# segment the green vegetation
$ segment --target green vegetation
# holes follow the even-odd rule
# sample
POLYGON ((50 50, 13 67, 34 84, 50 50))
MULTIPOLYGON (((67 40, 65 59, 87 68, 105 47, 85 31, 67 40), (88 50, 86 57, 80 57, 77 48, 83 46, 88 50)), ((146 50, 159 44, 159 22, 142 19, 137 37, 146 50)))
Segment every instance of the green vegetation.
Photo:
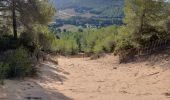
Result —
POLYGON ((98 53, 96 54, 107 52, 113 52, 115 45, 114 37, 115 38, 117 34, 117 32, 118 26, 108 26, 110 27, 106 27, 98 29, 87 29, 76 32, 72 32, 68 31, 64 32, 59 32, 56 30, 52 30, 56 32, 56 36, 60 37, 60 39, 57 39, 56 45, 56 49, 55 50, 60 53, 65 55, 70 54, 76 54, 80 52, 89 53, 98 53))
MULTIPOLYGON (((55 39, 54 35, 48 31, 47 25, 50 20, 51 20, 52 16, 54 16, 55 10, 53 6, 49 4, 47 0, 30 0, 26 1, 20 0, 1 0, 0 3, 1 8, 0 11, 2 15, 1 17, 0 15, 0 30, 3 34, 0 35, 0 48, 1 46, 0 53, 0 80, 3 80, 5 78, 22 78, 36 74, 36 67, 35 67, 37 63, 40 58, 40 54, 42 50, 47 51, 52 48, 52 44, 53 38, 55 39), (13 13, 11 17, 11 14, 8 13, 13 13)), ((0 82, 3 83, 2 81, 0 82)))
MULTIPOLYGON (((69 32, 71 31, 63 32, 57 32, 56 35, 61 38, 57 40, 59 44, 57 48, 60 52, 61 53, 71 54, 75 54, 79 52, 89 53, 96 54, 111 52, 115 52, 115 54, 119 54, 121 56, 125 56, 121 54, 125 54, 127 56, 132 56, 136 54, 137 53, 136 49, 150 42, 160 39, 169 39, 169 15, 170 17, 169 10, 169 2, 165 2, 164 0, 156 0, 158 1, 150 0, 151 1, 143 0, 125 0, 124 13, 125 17, 124 18, 124 25, 120 26, 112 26, 96 29, 85 29, 81 32, 69 32), (70 51, 67 53, 65 52, 70 51), (65 42, 67 41, 68 43, 65 42), (61 49, 58 48, 63 48, 61 49)), ((83 5, 85 4, 84 2, 83 5)))
POLYGON ((125 25, 120 28, 119 33, 120 34, 124 34, 120 37, 122 37, 118 43, 118 47, 117 51, 120 51, 120 57, 123 51, 126 55, 125 58, 135 53, 135 49, 145 45, 146 44, 153 41, 160 39, 164 40, 165 39, 170 39, 169 37, 170 35, 166 27, 168 27, 169 16, 170 16, 169 2, 165 2, 164 0, 156 0, 158 1, 152 0, 125 0, 125 5, 124 10, 125 16, 124 21, 125 25))
POLYGON ((22 47, 19 48, 13 51, 10 51, 6 52, 6 56, 4 60, 5 64, 4 62, 3 67, 4 67, 6 71, 6 75, 5 76, 6 78, 17 77, 24 77, 30 74, 31 71, 33 71, 33 67, 31 65, 31 59, 29 55, 27 50, 22 47))

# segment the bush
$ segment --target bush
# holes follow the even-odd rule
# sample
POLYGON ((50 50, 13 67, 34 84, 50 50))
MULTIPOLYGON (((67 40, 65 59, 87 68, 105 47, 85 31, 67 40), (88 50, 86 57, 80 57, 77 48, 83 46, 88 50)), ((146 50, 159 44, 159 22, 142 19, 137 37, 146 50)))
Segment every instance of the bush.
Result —
POLYGON ((119 55, 120 64, 121 63, 126 62, 132 59, 133 59, 133 58, 136 53, 136 51, 135 53, 136 49, 138 46, 133 40, 131 36, 133 35, 129 34, 129 32, 127 28, 123 26, 119 28, 118 33, 118 35, 117 33, 115 40, 116 38, 116 45, 115 52, 114 50, 115 55, 119 55))
POLYGON ((40 46, 43 51, 54 51, 55 47, 56 38, 54 34, 50 33, 39 33, 38 36, 38 41, 40 46))
POLYGON ((55 48, 56 46, 55 50, 61 54, 66 55, 73 55, 78 53, 78 46, 75 40, 70 38, 70 39, 65 40, 67 39, 63 39, 57 40, 56 44, 55 48))
POLYGON ((93 51, 95 54, 98 53, 105 53, 103 52, 108 53, 113 52, 115 48, 115 40, 114 36, 110 35, 111 36, 107 35, 109 36, 103 37, 103 39, 96 41, 93 51))
POLYGON ((117 33, 117 26, 110 26, 106 27, 98 29, 91 29, 86 32, 88 33, 83 33, 86 35, 83 37, 84 39, 82 46, 83 46, 82 50, 86 53, 96 53, 94 54, 101 53, 106 53, 104 52, 108 53, 113 52, 115 47, 115 36, 117 33))
POLYGON ((22 47, 19 48, 13 51, 9 51, 5 54, 6 56, 4 60, 5 63, 1 65, 1 68, 6 71, 4 72, 6 75, 5 77, 9 78, 20 77, 20 78, 23 77, 30 75, 34 69, 33 68, 31 65, 32 63, 31 64, 31 59, 26 49, 22 47))
MULTIPOLYGON (((25 32, 21 33, 20 37, 23 45, 27 47, 28 49, 33 48, 31 49, 36 49, 37 48, 44 51, 54 51, 55 49, 56 37, 54 33, 47 28, 49 27, 41 26, 35 26, 35 29, 32 31, 25 32)), ((32 51, 34 50, 30 50, 32 51)))
POLYGON ((169 18, 166 23, 166 31, 167 33, 165 37, 167 37, 165 38, 170 40, 170 18, 169 18))
POLYGON ((9 64, 3 63, 5 62, 0 62, 0 84, 4 85, 2 84, 4 84, 3 81, 6 77, 7 79, 8 73, 10 70, 9 64))
POLYGON ((37 34, 33 32, 24 32, 20 34, 20 38, 23 45, 26 46, 33 46, 35 42, 36 43, 38 40, 38 34, 37 34))
POLYGON ((12 35, 7 35, 5 36, 6 35, 0 37, 0 49, 1 47, 0 51, 5 51, 9 49, 15 49, 19 47, 20 46, 20 42, 19 39, 14 39, 12 35))

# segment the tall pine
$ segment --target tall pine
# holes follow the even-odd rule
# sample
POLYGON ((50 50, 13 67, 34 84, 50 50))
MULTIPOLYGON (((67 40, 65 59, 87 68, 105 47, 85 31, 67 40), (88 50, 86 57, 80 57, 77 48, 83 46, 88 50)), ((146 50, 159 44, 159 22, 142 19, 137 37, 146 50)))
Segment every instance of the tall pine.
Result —
POLYGON ((126 25, 126 27, 133 36, 133 41, 137 43, 137 44, 141 44, 145 41, 150 39, 154 37, 154 39, 159 38, 159 34, 163 29, 162 25, 163 27, 164 19, 168 18, 167 17, 168 9, 167 1, 166 3, 164 0, 125 0, 125 5, 124 10, 125 16, 124 21, 126 25))
POLYGON ((55 9, 54 8, 51 4, 50 5, 48 0, 1 0, 0 3, 0 10, 1 14, 0 19, 2 19, 1 24, 3 23, 6 27, 12 27, 13 29, 14 38, 17 38, 17 27, 21 27, 28 30, 32 29, 34 24, 38 24, 45 25, 51 20, 55 13, 55 9), (10 24, 6 25, 8 24, 6 23, 12 23, 10 24))

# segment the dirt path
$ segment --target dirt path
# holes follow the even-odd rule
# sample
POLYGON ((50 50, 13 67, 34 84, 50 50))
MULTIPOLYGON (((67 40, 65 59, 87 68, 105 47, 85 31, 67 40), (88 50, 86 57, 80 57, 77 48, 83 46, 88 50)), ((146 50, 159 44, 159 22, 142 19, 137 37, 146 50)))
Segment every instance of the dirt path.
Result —
POLYGON ((118 64, 116 58, 109 55, 105 57, 97 60, 89 60, 89 58, 69 58, 61 57, 57 60, 59 60, 59 65, 55 65, 51 63, 46 62, 42 64, 40 68, 41 70, 40 77, 36 79, 27 79, 24 81, 7 81, 5 87, 1 88, 2 92, 0 95, 0 100, 170 100, 170 70, 166 68, 170 66, 169 64, 165 66, 160 64, 156 66, 156 65, 152 66, 146 62, 140 63, 118 64))

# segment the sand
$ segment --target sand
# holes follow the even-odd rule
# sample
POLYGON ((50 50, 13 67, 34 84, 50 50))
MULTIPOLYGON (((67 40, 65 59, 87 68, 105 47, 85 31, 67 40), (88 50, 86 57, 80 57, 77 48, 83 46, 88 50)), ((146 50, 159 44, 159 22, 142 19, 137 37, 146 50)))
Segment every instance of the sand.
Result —
POLYGON ((154 64, 149 62, 143 62, 123 64, 119 64, 116 57, 110 55, 106 55, 106 56, 97 60, 91 60, 88 58, 74 58, 58 57, 59 65, 54 64, 49 62, 45 62, 41 64, 39 68, 40 70, 39 77, 33 79, 27 78, 23 80, 6 80, 5 85, 0 87, 0 100, 170 100, 170 59, 163 62, 158 62, 154 64))

